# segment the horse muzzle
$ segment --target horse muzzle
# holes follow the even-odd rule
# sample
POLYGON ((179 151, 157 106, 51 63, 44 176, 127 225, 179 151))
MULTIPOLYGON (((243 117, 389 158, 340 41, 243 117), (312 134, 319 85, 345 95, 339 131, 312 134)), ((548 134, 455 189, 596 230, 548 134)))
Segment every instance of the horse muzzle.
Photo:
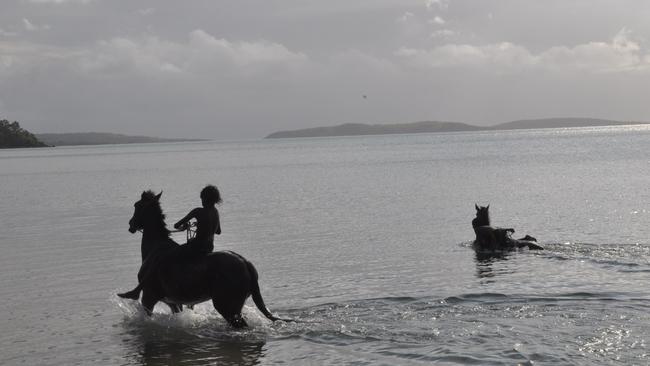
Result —
POLYGON ((133 234, 136 233, 137 229, 133 218, 129 220, 129 227, 128 231, 133 234))

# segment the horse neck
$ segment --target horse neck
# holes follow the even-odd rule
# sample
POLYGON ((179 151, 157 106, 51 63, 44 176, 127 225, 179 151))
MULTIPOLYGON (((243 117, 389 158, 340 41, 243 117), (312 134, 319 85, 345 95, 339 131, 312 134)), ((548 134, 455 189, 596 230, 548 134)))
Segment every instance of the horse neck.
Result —
POLYGON ((159 248, 165 243, 169 240, 169 234, 165 229, 165 232, 160 231, 156 230, 150 230, 144 229, 143 231, 141 243, 141 250, 142 260, 144 261, 150 253, 159 248))
POLYGON ((472 224, 473 227, 486 226, 490 226, 490 220, 489 215, 477 215, 476 218, 473 219, 472 224))

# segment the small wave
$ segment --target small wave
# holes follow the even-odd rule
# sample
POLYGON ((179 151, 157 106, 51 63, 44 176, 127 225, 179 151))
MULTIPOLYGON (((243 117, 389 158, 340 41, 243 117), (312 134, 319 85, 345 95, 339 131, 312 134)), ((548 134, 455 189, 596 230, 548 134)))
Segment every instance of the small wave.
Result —
POLYGON ((644 244, 606 244, 572 243, 547 243, 545 252, 539 253, 549 259, 564 261, 587 261, 602 266, 622 272, 650 272, 650 245, 644 244))
POLYGON ((517 305, 521 304, 575 302, 627 302, 631 301, 636 302, 650 302, 650 299, 639 298, 630 296, 630 294, 621 292, 578 292, 537 294, 513 294, 487 293, 473 293, 451 296, 440 300, 424 299, 418 301, 430 304, 446 304, 452 306, 494 305, 505 304, 517 305))
POLYGON ((454 304, 476 302, 486 302, 503 301, 510 298, 508 295, 497 293, 474 293, 470 294, 449 297, 444 299, 445 302, 449 304, 454 304))
MULTIPOLYGON (((557 358, 547 354, 542 350, 554 348, 558 337, 572 340, 581 330, 588 334, 595 324, 628 322, 635 324, 634 319, 645 310, 650 300, 631 298, 624 293, 608 292, 574 292, 535 294, 509 294, 487 292, 461 294, 444 298, 430 297, 407 297, 362 299, 318 305, 295 311, 294 315, 310 319, 310 324, 290 325, 291 336, 313 344, 360 349, 392 359, 394 364, 417 361, 424 362, 452 362, 462 355, 469 357, 463 361, 480 364, 491 363, 491 356, 485 355, 483 345, 490 344, 494 352, 494 363, 502 363, 504 359, 520 364, 530 364, 534 362, 554 362, 567 363, 569 359, 557 358), (550 337, 540 339, 540 328, 550 337), (610 318, 610 313, 619 315, 610 318)), ((578 339, 571 347, 577 349, 582 346, 583 339, 578 339)))
POLYGON ((646 268, 648 269, 623 269, 619 270, 619 272, 626 273, 650 273, 650 268, 646 268))
MULTIPOLYGON (((503 259, 507 259, 516 253, 528 253, 559 261, 586 261, 609 268, 625 273, 643 273, 650 272, 650 244, 600 244, 565 242, 567 243, 542 243, 545 249, 544 251, 530 251, 526 249, 514 251, 494 252, 484 252, 476 251, 477 259, 484 261, 503 259)), ((465 248, 472 248, 472 241, 459 243, 459 246, 465 248)))
MULTIPOLYGON (((607 333, 602 337, 584 338, 596 328, 617 326, 621 329, 634 329, 650 303, 650 299, 630 297, 624 293, 576 291, 578 292, 508 294, 496 292, 464 293, 446 297, 427 296, 415 297, 388 297, 357 299, 282 310, 283 315, 302 321, 297 323, 269 322, 253 307, 244 307, 244 316, 252 327, 243 331, 231 329, 208 303, 197 305, 196 310, 173 315, 163 306, 157 309, 149 319, 136 302, 118 299, 113 300, 125 315, 124 327, 126 332, 137 337, 137 347, 151 343, 174 347, 192 355, 215 357, 205 351, 218 351, 222 348, 235 347, 239 353, 249 355, 248 346, 258 353, 263 352, 265 343, 283 341, 282 344, 309 344, 310 352, 359 352, 365 356, 373 355, 378 363, 388 364, 446 362, 502 363, 506 360, 521 364, 536 362, 569 362, 566 358, 555 359, 546 351, 556 349, 557 338, 574 340, 568 352, 593 353, 601 344, 620 333, 607 333), (485 346, 492 351, 485 355, 485 346)), ((630 350, 627 339, 637 340, 632 330, 621 338, 619 347, 611 350, 611 354, 621 354, 630 350)))

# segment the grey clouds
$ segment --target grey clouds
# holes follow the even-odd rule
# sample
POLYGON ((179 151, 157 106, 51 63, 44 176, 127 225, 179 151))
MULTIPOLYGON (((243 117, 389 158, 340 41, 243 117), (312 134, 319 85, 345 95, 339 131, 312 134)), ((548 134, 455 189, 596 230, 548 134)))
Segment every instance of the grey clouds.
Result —
POLYGON ((565 116, 595 117, 622 120, 650 120, 650 104, 646 100, 650 87, 649 2, 641 0, 578 0, 574 1, 488 0, 247 1, 202 1, 17 0, 2 0, 0 7, 0 117, 20 121, 22 126, 35 133, 96 131, 168 137, 194 137, 224 139, 260 138, 274 131, 347 123, 392 123, 431 120, 458 121, 484 125, 519 119, 565 116))

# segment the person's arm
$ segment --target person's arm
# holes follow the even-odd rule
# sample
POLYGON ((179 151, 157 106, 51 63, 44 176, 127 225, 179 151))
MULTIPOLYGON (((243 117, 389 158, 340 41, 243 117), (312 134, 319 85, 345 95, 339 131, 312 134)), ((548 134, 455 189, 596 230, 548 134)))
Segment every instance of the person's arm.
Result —
POLYGON ((174 228, 179 229, 183 226, 185 226, 192 218, 196 218, 197 210, 196 208, 191 211, 184 217, 174 224, 174 228))
POLYGON ((221 234, 221 230, 219 214, 217 210, 216 221, 216 223, 215 234, 219 235, 221 234))

